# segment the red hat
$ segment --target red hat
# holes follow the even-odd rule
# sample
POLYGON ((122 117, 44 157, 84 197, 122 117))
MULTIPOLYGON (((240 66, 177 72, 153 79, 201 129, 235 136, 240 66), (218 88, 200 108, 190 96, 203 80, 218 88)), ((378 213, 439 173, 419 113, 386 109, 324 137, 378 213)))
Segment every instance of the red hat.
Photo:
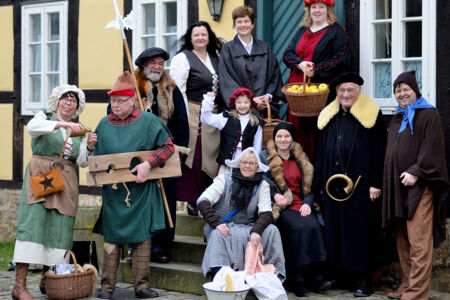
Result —
POLYGON ((304 4, 307 8, 308 7, 312 4, 315 3, 324 3, 326 5, 334 7, 335 5, 335 1, 333 0, 304 0, 304 4))
POLYGON ((252 103, 252 107, 253 106, 257 105, 253 101, 253 96, 252 92, 248 89, 244 87, 242 87, 235 90, 229 100, 229 107, 231 108, 235 108, 235 101, 238 96, 244 95, 248 97, 252 103))
POLYGON ((121 96, 134 96, 135 94, 134 88, 133 79, 130 72, 129 71, 125 71, 119 76, 114 84, 112 90, 107 93, 109 97, 110 96, 116 95, 121 96))

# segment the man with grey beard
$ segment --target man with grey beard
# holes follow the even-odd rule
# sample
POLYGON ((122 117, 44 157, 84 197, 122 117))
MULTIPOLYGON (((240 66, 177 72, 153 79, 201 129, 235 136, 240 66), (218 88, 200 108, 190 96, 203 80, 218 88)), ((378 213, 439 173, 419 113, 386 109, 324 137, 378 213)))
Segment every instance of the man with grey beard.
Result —
MULTIPOLYGON (((164 68, 164 64, 169 58, 169 54, 163 49, 156 47, 152 47, 142 52, 138 57, 134 63, 138 66, 136 73, 137 86, 143 101, 143 107, 157 116, 168 128, 172 135, 174 144, 181 146, 187 147, 189 140, 189 127, 186 107, 183 96, 175 82, 164 68)), ((166 221, 166 229, 160 232, 152 238, 152 260, 161 263, 168 263, 171 244, 174 238, 174 228, 170 230, 166 221)), ((176 193, 177 179, 173 178, 162 179, 164 186, 174 226, 176 218, 176 193)))

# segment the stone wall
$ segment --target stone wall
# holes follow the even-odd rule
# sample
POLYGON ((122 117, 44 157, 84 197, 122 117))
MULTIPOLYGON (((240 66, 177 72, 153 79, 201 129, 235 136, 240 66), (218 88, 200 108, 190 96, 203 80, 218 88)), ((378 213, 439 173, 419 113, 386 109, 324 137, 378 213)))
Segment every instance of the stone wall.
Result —
POLYGON ((17 212, 19 204, 20 198, 21 190, 5 189, 0 189, 0 241, 6 241, 14 239, 15 235, 16 228, 17 212))
MULTIPOLYGON (((17 214, 20 200, 21 190, 11 189, 0 189, 0 242, 3 241, 13 240, 15 237, 17 214)), ((79 199, 79 207, 88 207, 101 206, 101 196, 84 194, 80 194, 79 199)))

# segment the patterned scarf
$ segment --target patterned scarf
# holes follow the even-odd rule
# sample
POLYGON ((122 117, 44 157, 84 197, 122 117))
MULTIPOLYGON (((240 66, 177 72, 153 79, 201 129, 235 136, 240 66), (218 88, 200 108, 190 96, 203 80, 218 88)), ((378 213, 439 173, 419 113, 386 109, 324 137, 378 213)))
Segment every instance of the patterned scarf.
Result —
POLYGON ((409 124, 411 131, 412 136, 413 134, 413 121, 415 114, 415 109, 431 108, 436 109, 433 105, 429 104, 423 97, 419 97, 413 104, 408 104, 406 108, 404 109, 401 108, 400 105, 397 107, 397 113, 400 114, 404 114, 404 117, 398 133, 400 133, 405 130, 408 124, 409 124))

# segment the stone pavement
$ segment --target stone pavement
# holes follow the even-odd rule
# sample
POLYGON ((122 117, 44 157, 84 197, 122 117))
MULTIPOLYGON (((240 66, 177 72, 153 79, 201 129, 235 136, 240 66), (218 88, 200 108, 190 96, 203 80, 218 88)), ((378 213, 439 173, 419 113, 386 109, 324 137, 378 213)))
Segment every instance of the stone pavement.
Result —
MULTIPOLYGON (((316 294, 312 293, 309 297, 299 298, 290 292, 288 295, 289 300, 295 299, 316 300, 329 300, 336 299, 340 300, 353 299, 359 299, 376 300, 387 299, 385 290, 377 290, 372 296, 364 298, 355 298, 350 291, 338 290, 334 290, 321 294, 316 294)), ((4 271, 0 270, 0 299, 12 299, 10 294, 14 284, 15 272, 4 271)), ((158 289, 154 289, 160 293, 160 297, 156 299, 167 300, 206 300, 205 296, 177 292, 158 289)), ((113 300, 128 300, 135 299, 132 284, 124 283, 118 283, 116 291, 114 294, 113 300)), ((46 296, 41 294, 38 287, 40 278, 40 273, 34 273, 30 272, 27 278, 27 286, 31 294, 38 299, 48 299, 46 296)), ((450 294, 440 293, 432 291, 430 296, 430 300, 450 300, 450 294)), ((89 298, 83 298, 86 299, 99 299, 91 295, 89 298)))

